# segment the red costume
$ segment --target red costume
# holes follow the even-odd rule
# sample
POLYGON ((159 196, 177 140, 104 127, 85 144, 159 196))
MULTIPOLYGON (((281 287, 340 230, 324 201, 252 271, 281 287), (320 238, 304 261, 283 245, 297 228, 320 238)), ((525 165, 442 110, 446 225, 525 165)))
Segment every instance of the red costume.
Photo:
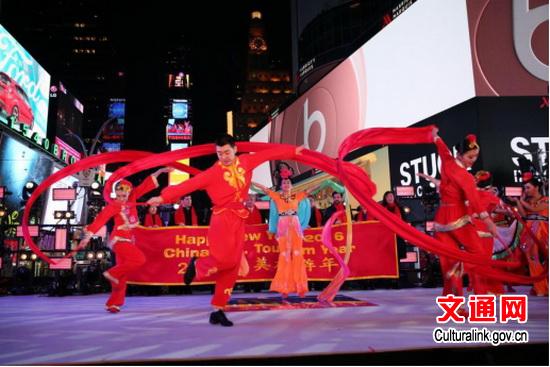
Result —
POLYGON ((393 203, 394 204, 387 204, 387 206, 384 206, 387 210, 391 212, 400 218, 402 218, 401 210, 397 204, 393 203))
MULTIPOLYGON (((476 228, 472 223, 469 213, 481 213, 486 210, 481 204, 474 178, 464 167, 457 162, 442 139, 438 138, 434 141, 441 159, 440 206, 435 217, 435 237, 450 247, 458 247, 463 246, 467 252, 490 259, 490 255, 484 250, 477 232, 476 228)), ((443 295, 453 293, 459 296, 463 296, 462 275, 462 263, 442 256, 440 258, 442 275, 444 282, 443 295)), ((474 290, 476 294, 486 293, 480 282, 475 281, 474 290)))
MULTIPOLYGON (((488 231, 486 223, 473 213, 472 214, 472 221, 476 228, 481 241, 482 247, 487 257, 491 257, 493 253, 494 243, 495 240, 492 234, 488 231)), ((478 190, 481 207, 489 213, 492 213, 500 204, 500 200, 493 192, 484 190, 478 190)), ((483 279, 484 284, 479 286, 486 288, 484 289, 493 294, 504 294, 504 288, 501 282, 490 279, 483 279)))
MULTIPOLYGON (((135 245, 132 230, 139 225, 137 210, 136 206, 131 206, 115 201, 104 208, 97 216, 93 222, 86 227, 85 231, 92 234, 97 232, 106 223, 113 217, 115 223, 111 234, 109 244, 115 253, 116 257, 116 265, 108 270, 109 274, 118 280, 118 285, 111 281, 112 291, 111 295, 106 304, 107 307, 116 306, 120 307, 124 304, 126 289, 126 281, 128 274, 138 269, 145 263, 145 257, 142 252, 135 245)), ((158 183, 155 177, 150 176, 130 193, 128 200, 134 202, 144 194, 158 187, 158 183)))
POLYGON ((263 224, 264 222, 262 218, 261 214, 259 210, 255 205, 252 210, 249 210, 249 215, 247 219, 246 220, 246 224, 250 225, 259 224, 263 224))
POLYGON ((188 210, 183 206, 181 206, 175 211, 174 216, 174 223, 175 225, 179 225, 184 222, 184 225, 190 225, 197 226, 198 222, 196 213, 195 209, 191 206, 189 210, 190 210, 191 219, 191 223, 186 222, 186 216, 184 210, 188 210))
POLYGON ((164 224, 159 214, 155 214, 147 213, 144 218, 144 226, 147 227, 160 227, 164 226, 164 224))
POLYGON ((265 161, 276 159, 290 159, 294 157, 296 148, 288 146, 259 152, 255 154, 246 154, 237 157, 231 165, 225 166, 219 161, 208 169, 194 177, 178 185, 165 188, 161 195, 163 202, 172 202, 187 193, 200 189, 205 189, 210 197, 214 205, 208 234, 209 250, 209 256, 196 260, 196 278, 199 279, 203 277, 215 274, 216 278, 215 294, 211 302, 215 307, 223 308, 227 304, 236 281, 243 251, 245 222, 249 212, 242 203, 248 195, 253 169, 265 161))
POLYGON ((355 217, 355 221, 358 222, 362 222, 366 221, 368 216, 367 213, 362 210, 359 210, 359 211, 355 217))

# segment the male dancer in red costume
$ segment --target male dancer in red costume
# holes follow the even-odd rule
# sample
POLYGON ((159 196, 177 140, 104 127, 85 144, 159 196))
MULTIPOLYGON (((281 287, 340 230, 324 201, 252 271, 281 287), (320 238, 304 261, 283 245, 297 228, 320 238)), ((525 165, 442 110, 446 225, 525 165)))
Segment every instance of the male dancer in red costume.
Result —
POLYGON ((137 207, 125 205, 128 201, 135 202, 144 194, 158 187, 157 177, 161 173, 171 171, 167 168, 157 171, 143 181, 135 190, 128 180, 122 180, 115 185, 116 198, 114 202, 106 206, 96 217, 94 221, 85 228, 85 235, 80 244, 83 248, 95 233, 114 216, 114 228, 110 236, 109 244, 116 256, 116 265, 102 274, 111 282, 112 292, 106 303, 107 311, 115 313, 120 311, 120 307, 124 304, 126 289, 126 281, 128 274, 136 270, 145 263, 145 255, 134 245, 133 229, 139 225, 137 207))
POLYGON ((237 148, 233 137, 226 134, 216 140, 216 151, 219 161, 208 169, 194 177, 176 186, 172 186, 164 189, 159 197, 152 198, 147 202, 151 205, 157 205, 175 200, 186 193, 199 189, 205 189, 211 198, 214 205, 208 234, 209 256, 198 259, 193 258, 190 262, 184 276, 184 284, 190 284, 196 276, 200 279, 214 274, 216 278, 215 292, 211 302, 215 310, 210 315, 210 323, 225 326, 234 325, 224 314, 223 309, 229 300, 232 290, 237 278, 243 251, 245 222, 250 212, 242 205, 248 195, 253 169, 265 161, 276 159, 292 159, 296 154, 300 154, 302 147, 288 146, 259 152, 255 154, 247 154, 236 156, 237 148))

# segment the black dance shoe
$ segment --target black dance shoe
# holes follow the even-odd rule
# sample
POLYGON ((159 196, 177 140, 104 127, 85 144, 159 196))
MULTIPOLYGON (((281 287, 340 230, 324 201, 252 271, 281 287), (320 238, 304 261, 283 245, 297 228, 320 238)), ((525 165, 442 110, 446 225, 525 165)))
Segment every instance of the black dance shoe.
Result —
POLYGON ((218 310, 218 311, 213 312, 210 314, 210 318, 209 320, 210 324, 217 325, 215 324, 220 324, 225 327, 229 327, 233 326, 233 322, 227 319, 226 315, 225 314, 222 310, 218 310))

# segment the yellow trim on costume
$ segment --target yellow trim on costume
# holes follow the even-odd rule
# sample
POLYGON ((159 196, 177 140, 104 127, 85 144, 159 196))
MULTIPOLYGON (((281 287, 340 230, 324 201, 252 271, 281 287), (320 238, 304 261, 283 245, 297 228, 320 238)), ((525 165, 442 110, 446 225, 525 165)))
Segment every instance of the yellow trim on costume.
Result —
POLYGON ((240 161, 237 156, 234 163, 228 166, 226 166, 220 163, 220 165, 223 171, 223 178, 228 184, 232 188, 236 189, 235 198, 237 200, 241 199, 240 196, 240 190, 245 186, 246 182, 245 176, 246 170, 240 165, 240 161))
POLYGON ((479 237, 484 238, 491 238, 494 236, 491 233, 483 231, 479 231, 478 229, 477 233, 479 237))
POLYGON ((469 215, 463 215, 465 216, 459 218, 453 222, 446 224, 442 224, 435 222, 434 223, 434 231, 437 232, 447 232, 455 230, 464 226, 467 224, 471 223, 471 219, 469 215))

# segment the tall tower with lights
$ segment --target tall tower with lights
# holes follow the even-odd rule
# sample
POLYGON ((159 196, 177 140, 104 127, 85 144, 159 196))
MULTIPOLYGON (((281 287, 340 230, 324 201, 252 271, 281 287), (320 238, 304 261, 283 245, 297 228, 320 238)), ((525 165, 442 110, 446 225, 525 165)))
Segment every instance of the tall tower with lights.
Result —
POLYGON ((266 38, 261 11, 252 11, 249 30, 247 63, 244 80, 240 108, 235 117, 235 137, 239 140, 247 140, 266 124, 271 111, 279 106, 293 93, 289 71, 283 69, 273 61, 266 38))

